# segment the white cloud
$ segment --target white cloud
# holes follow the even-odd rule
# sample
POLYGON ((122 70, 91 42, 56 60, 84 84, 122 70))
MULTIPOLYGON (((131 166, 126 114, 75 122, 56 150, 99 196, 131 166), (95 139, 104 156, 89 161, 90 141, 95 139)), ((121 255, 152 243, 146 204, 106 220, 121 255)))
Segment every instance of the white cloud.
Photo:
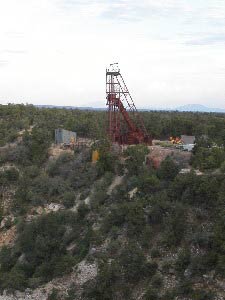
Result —
POLYGON ((179 0, 112 0, 85 0, 81 1, 69 0, 8 0, 0 3, 0 102, 21 101, 39 104, 50 104, 88 106, 94 104, 98 106, 105 106, 105 67, 110 63, 116 61, 120 62, 122 72, 134 97, 136 103, 138 107, 155 106, 173 106, 188 103, 201 103, 207 105, 225 107, 224 98, 225 58, 224 54, 225 34, 225 22, 223 18, 225 11, 225 3, 218 0, 179 0))

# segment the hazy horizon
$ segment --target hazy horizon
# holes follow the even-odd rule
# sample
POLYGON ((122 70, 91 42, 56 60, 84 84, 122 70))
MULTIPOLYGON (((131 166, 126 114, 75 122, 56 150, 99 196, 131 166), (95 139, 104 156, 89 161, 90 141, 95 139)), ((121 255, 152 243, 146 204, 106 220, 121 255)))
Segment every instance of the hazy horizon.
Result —
POLYGON ((224 80, 225 76, 225 57, 224 53, 225 39, 225 2, 218 0, 160 0, 156 1, 150 0, 139 1, 135 0, 82 0, 47 0, 43 1, 25 0, 10 0, 0 3, 0 103, 27 103, 43 105, 105 107, 105 69, 110 63, 118 62, 123 76, 134 99, 136 106, 140 108, 162 107, 171 108, 191 104, 199 104, 213 108, 225 108, 224 80))
MULTIPOLYGON (((189 112, 187 111, 194 112, 206 112, 225 113, 225 109, 220 107, 205 106, 200 104, 187 104, 185 105, 169 107, 138 107, 137 105, 137 109, 141 111, 172 111, 189 112)), ((106 110, 108 109, 106 105, 102 106, 89 106, 83 105, 85 106, 73 105, 61 105, 47 104, 43 104, 21 103, 16 103, 11 102, 7 103, 3 103, 2 105, 10 105, 8 104, 17 105, 21 105, 19 104, 28 105, 33 105, 37 107, 44 108, 66 108, 70 109, 93 110, 106 110)))

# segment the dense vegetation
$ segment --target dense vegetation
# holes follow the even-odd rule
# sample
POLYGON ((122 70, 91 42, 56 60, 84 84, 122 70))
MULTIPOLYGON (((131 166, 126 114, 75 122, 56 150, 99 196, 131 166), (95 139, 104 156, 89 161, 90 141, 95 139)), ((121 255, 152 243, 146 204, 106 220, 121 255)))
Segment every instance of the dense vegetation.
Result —
MULTIPOLYGON (((106 127, 106 115, 105 111, 94 111, 57 109, 39 108, 29 105, 15 105, 11 104, 6 106, 0 104, 0 142, 2 146, 7 142, 13 141, 17 135, 19 130, 26 129, 35 124, 38 127, 50 132, 53 140, 53 129, 60 127, 70 130, 76 131, 80 136, 98 138, 104 136, 106 127)), ((182 134, 193 135, 200 137, 204 135, 208 136, 209 139, 219 145, 223 145, 225 138, 225 122, 224 124, 225 114, 206 113, 176 112, 153 112, 141 112, 141 114, 147 129, 155 139, 164 138, 168 139, 171 135, 178 136, 182 134)))
MULTIPOLYGON (((223 144, 225 139, 225 116, 221 114, 198 114, 190 113, 142 112, 148 130, 157 138, 167 138, 171 135, 190 134, 196 135, 197 141, 191 164, 205 172, 202 176, 197 176, 194 171, 187 174, 179 174, 180 168, 171 158, 167 158, 157 170, 146 166, 144 162, 148 149, 144 146, 129 147, 121 156, 111 153, 106 142, 98 144, 101 158, 97 164, 91 164, 91 149, 76 150, 74 154, 63 154, 56 159, 48 160, 48 149, 54 138, 54 128, 61 127, 77 131, 78 135, 97 139, 104 138, 105 112, 52 109, 38 109, 32 106, 11 105, 0 107, 1 126, 0 139, 1 146, 14 142, 20 130, 25 130, 22 141, 0 153, 1 166, 10 163, 13 167, 0 170, 0 179, 1 189, 15 189, 11 211, 15 218, 12 223, 7 224, 7 230, 16 224, 17 230, 17 238, 13 246, 2 247, 0 253, 0 289, 24 289, 28 287, 34 288, 54 278, 71 272, 73 267, 85 258, 90 262, 97 261, 98 273, 96 278, 85 283, 81 292, 72 286, 67 299, 76 299, 82 292, 82 299, 137 299, 141 295, 143 300, 196 299, 214 299, 219 291, 217 283, 225 281, 225 219, 224 214, 225 192, 225 152, 223 144), (64 209, 57 212, 38 214, 35 210, 52 202, 63 205, 64 209), (115 176, 123 176, 123 183, 108 194, 108 189, 115 176), (129 197, 129 192, 136 189, 133 197, 129 197), (27 130, 34 125, 31 133, 27 130), (172 284, 168 283, 172 277, 172 284)), ((55 291, 50 299, 61 299, 55 291)))

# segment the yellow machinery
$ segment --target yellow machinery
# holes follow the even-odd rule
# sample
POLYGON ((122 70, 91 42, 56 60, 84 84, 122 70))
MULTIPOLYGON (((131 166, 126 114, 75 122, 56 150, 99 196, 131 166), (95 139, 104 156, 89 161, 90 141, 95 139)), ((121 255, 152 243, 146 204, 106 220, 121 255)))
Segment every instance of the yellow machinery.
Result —
POLYGON ((96 163, 99 159, 99 151, 98 150, 94 150, 92 153, 92 163, 96 163))
POLYGON ((178 137, 170 137, 170 139, 169 139, 172 144, 178 145, 182 144, 182 142, 180 138, 178 137))

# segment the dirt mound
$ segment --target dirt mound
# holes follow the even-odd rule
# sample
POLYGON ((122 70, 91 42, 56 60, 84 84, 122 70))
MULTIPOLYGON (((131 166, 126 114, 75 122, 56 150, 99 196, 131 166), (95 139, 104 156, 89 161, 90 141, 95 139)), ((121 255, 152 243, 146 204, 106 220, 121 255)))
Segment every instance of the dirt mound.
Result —
POLYGON ((73 150, 69 149, 63 149, 59 146, 61 145, 57 145, 53 144, 49 149, 48 151, 49 157, 50 159, 57 158, 62 154, 65 153, 71 154, 72 155, 73 154, 73 150))
POLYGON ((5 246, 9 246, 13 244, 15 240, 16 236, 16 226, 12 226, 14 227, 9 228, 11 229, 0 231, 0 247, 5 246))
POLYGON ((186 152, 178 149, 172 148, 166 148, 159 146, 152 146, 148 147, 151 153, 147 156, 147 160, 150 162, 152 162, 155 167, 158 168, 163 160, 167 157, 169 156, 170 157, 178 164, 184 168, 187 168, 189 165, 190 159, 192 154, 190 153, 192 152, 186 152))

